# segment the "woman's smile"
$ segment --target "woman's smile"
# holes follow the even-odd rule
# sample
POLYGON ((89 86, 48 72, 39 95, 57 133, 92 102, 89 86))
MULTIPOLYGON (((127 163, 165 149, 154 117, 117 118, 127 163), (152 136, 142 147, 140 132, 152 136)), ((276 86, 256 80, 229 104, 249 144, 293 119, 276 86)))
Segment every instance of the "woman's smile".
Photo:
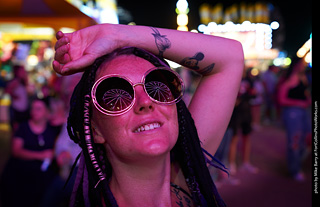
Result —
POLYGON ((134 129, 134 133, 138 133, 147 131, 156 129, 161 127, 161 124, 157 122, 152 123, 144 124, 140 126, 135 130, 134 129))

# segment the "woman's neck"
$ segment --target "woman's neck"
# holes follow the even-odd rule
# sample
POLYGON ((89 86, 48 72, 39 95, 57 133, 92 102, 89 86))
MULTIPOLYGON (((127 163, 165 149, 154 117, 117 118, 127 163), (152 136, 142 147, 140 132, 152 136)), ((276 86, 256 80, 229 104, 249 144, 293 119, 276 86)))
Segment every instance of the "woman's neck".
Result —
POLYGON ((47 121, 45 120, 38 121, 30 120, 29 119, 29 124, 31 129, 35 134, 39 134, 43 133, 43 132, 45 129, 47 125, 47 121))
POLYGON ((134 207, 153 206, 171 206, 170 191, 170 153, 161 158, 153 160, 153 162, 146 162, 145 165, 130 164, 126 163, 113 163, 113 172, 112 177, 110 183, 110 187, 120 207, 121 206, 130 206, 134 207))

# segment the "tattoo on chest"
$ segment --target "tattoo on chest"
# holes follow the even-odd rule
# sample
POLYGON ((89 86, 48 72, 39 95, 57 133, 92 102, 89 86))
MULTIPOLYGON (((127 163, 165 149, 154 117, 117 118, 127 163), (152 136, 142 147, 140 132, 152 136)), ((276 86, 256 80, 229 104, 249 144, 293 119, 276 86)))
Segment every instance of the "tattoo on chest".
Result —
POLYGON ((152 28, 150 29, 152 29, 154 33, 151 34, 153 35, 155 39, 155 43, 159 51, 159 56, 162 57, 163 57, 163 52, 164 54, 165 50, 169 49, 171 47, 171 43, 169 39, 165 36, 167 35, 161 35, 159 31, 155 28, 150 27, 152 28))
POLYGON ((192 202, 190 197, 182 191, 180 187, 173 184, 172 183, 171 191, 172 197, 173 202, 174 200, 175 207, 193 207, 192 202))

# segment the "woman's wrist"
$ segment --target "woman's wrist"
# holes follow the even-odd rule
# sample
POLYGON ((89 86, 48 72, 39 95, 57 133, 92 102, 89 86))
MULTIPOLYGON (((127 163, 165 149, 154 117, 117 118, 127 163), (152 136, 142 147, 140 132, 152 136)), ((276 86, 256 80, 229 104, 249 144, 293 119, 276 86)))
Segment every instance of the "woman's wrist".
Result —
POLYGON ((104 24, 103 27, 104 25, 103 31, 104 35, 109 36, 109 38, 111 34, 111 39, 114 41, 116 49, 124 47, 135 46, 135 42, 137 41, 137 38, 135 38, 135 34, 134 30, 132 26, 116 24, 104 24))
POLYGON ((121 25, 113 25, 114 27, 113 34, 116 36, 114 37, 117 47, 117 48, 128 47, 136 47, 147 50, 155 54, 158 54, 154 38, 151 33, 152 33, 152 31, 149 27, 145 26, 141 26, 121 25))

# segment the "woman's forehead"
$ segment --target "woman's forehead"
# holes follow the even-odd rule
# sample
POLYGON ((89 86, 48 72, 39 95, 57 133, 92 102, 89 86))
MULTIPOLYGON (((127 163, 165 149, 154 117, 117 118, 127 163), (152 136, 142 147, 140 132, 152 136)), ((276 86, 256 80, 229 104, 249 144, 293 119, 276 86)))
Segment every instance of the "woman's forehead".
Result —
POLYGON ((103 63, 99 68, 96 75, 96 79, 98 79, 103 76, 113 74, 115 74, 128 77, 130 79, 135 82, 140 80, 141 78, 147 71, 155 66, 146 60, 142 58, 132 55, 122 55, 115 58, 110 61, 103 63))

